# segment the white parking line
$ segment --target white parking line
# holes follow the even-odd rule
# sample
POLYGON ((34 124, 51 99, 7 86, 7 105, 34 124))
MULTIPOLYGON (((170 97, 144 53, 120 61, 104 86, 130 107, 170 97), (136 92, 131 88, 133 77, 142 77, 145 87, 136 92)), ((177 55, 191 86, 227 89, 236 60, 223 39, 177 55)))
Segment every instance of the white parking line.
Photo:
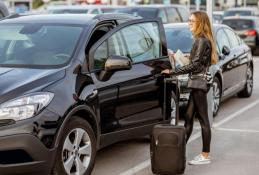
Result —
POLYGON ((253 130, 239 129, 225 128, 216 128, 216 130, 223 131, 239 132, 252 133, 259 133, 259 131, 257 130, 253 130))
POLYGON ((255 101, 235 112, 227 117, 226 117, 222 120, 218 122, 213 124, 213 127, 218 127, 223 124, 235 118, 241 114, 242 113, 246 111, 247 110, 248 110, 253 107, 259 103, 259 100, 257 100, 255 101))
MULTIPOLYGON (((237 117, 244 112, 250 109, 259 103, 259 100, 257 100, 252 103, 251 103, 243 108, 239 110, 220 121, 214 124, 213 125, 214 128, 224 124, 225 123, 237 117)), ((118 175, 133 175, 142 170, 150 166, 150 159, 149 159, 145 161, 136 166, 129 169, 128 170, 121 173, 118 175)), ((190 143, 195 140, 201 137, 201 132, 199 132, 192 135, 193 136, 189 139, 188 143, 190 143)), ((249 130, 246 131, 249 132, 249 130)), ((234 130, 233 128, 232 131, 234 130)), ((240 129, 239 131, 241 131, 240 129)), ((250 132, 252 132, 251 130, 250 132)))

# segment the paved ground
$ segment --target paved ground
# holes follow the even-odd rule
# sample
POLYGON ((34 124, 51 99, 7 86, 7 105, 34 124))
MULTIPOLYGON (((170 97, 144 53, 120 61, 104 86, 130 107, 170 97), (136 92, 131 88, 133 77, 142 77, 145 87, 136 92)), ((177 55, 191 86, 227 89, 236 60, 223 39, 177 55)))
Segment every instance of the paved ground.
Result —
MULTIPOLYGON (((259 57, 255 57, 255 62, 254 91, 252 97, 245 99, 234 97, 222 103, 218 116, 215 118, 212 131, 212 144, 211 148, 212 164, 200 166, 186 166, 185 175, 259 175, 259 90, 259 57)), ((95 169, 92 174, 97 175, 152 175, 149 157, 149 144, 148 140, 144 138, 117 143, 98 152, 95 169)), ((201 151, 201 141, 199 125, 196 123, 195 130, 187 146, 187 160, 191 159, 194 156, 201 151)))

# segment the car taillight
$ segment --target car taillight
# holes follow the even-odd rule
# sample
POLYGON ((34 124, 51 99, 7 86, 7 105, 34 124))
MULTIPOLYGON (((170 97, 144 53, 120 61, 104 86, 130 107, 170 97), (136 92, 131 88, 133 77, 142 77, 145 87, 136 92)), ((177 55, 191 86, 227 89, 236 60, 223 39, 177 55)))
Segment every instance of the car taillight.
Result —
POLYGON ((257 31, 253 29, 249 30, 248 29, 245 33, 245 35, 249 36, 253 36, 257 35, 257 31))

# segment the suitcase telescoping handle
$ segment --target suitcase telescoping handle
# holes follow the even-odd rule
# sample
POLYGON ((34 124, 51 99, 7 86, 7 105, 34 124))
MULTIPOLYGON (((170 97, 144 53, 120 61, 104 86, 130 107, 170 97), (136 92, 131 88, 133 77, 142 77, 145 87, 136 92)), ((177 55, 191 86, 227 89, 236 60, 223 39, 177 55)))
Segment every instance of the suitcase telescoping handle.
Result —
POLYGON ((178 110, 179 104, 179 100, 178 102, 179 96, 179 92, 178 81, 177 76, 173 76, 169 78, 164 77, 164 93, 163 110, 163 117, 165 121, 166 117, 166 98, 167 100, 166 88, 167 84, 170 84, 175 83, 176 87, 175 95, 172 91, 171 94, 171 98, 174 98, 175 102, 175 114, 172 119, 171 117, 171 122, 169 122, 173 125, 178 125, 179 119, 179 108, 178 110))

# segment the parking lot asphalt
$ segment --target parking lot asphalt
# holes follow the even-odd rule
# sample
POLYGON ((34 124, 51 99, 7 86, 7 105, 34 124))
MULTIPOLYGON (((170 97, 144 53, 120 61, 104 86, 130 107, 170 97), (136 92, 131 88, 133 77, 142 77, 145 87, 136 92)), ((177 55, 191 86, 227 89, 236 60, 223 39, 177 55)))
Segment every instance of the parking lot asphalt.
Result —
MULTIPOLYGON (((251 98, 241 99, 237 97, 233 97, 222 103, 218 114, 214 119, 212 130, 212 136, 211 151, 212 163, 208 165, 193 166, 187 165, 184 175, 255 175, 259 174, 259 161, 258 157, 259 153, 259 85, 259 57, 255 57, 254 80, 254 90, 251 98)), ((149 143, 148 139, 142 138, 118 143, 108 147, 98 152, 93 175, 152 175, 150 164, 149 147, 149 143)), ((189 160, 201 151, 201 141, 199 124, 196 121, 194 132, 187 146, 187 160, 189 160)))

